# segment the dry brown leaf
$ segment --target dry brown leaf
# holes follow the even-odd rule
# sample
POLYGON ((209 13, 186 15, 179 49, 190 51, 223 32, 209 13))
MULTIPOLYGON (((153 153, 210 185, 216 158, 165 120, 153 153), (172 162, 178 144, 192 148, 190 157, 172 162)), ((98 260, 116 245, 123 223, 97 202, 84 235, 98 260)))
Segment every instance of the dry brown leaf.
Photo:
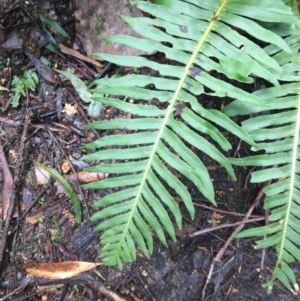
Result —
POLYGON ((71 168, 68 162, 68 161, 65 160, 62 164, 61 166, 61 170, 63 174, 65 174, 69 172, 71 168))
POLYGON ((65 261, 67 262, 41 263, 26 269, 28 273, 36 277, 44 278, 49 279, 63 279, 72 277, 78 275, 78 274, 92 269, 100 265, 103 265, 103 263, 97 263, 78 261, 65 261))
POLYGON ((233 287, 232 287, 230 291, 230 294, 234 294, 238 292, 239 290, 233 287))
MULTIPOLYGON (((39 292, 43 292, 44 293, 49 292, 47 293, 51 292, 55 292, 56 290, 56 293, 58 289, 64 286, 64 284, 54 284, 56 285, 41 286, 37 286, 36 290, 39 292)), ((43 300, 45 299, 40 299, 43 300)), ((47 300, 46 298, 45 300, 47 300)))
POLYGON ((77 177, 78 176, 79 181, 82 183, 88 183, 90 182, 102 180, 108 177, 109 174, 107 173, 101 173, 91 172, 81 171, 77 173, 77 176, 75 174, 73 174, 66 176, 67 179, 71 181, 77 181, 77 177))
POLYGON ((54 84, 60 83, 59 79, 56 77, 56 73, 48 66, 43 63, 40 59, 29 53, 25 51, 25 53, 28 57, 35 67, 37 71, 43 78, 52 83, 56 83, 54 84))
POLYGON ((35 173, 36 181, 37 185, 44 185, 48 184, 49 180, 50 180, 50 176, 49 173, 42 169, 36 166, 34 167, 35 169, 35 173))
POLYGON ((27 216, 26 218, 26 222, 30 224, 35 224, 37 223, 45 217, 43 212, 39 212, 33 216, 27 216))
POLYGON ((218 220, 223 218, 224 216, 220 214, 215 211, 214 211, 212 215, 212 218, 218 220))
MULTIPOLYGON (((69 181, 75 190, 78 191, 80 183, 88 183, 96 181, 102 180, 108 177, 109 173, 100 173, 81 171, 76 174, 72 174, 64 175, 64 178, 69 181), (79 180, 79 182, 78 183, 78 178, 79 180)), ((56 181, 54 185, 55 185, 57 189, 57 193, 61 193, 64 194, 66 193, 61 184, 57 182, 56 181)))
MULTIPOLYGON (((42 207, 39 211, 29 216, 26 216, 26 223, 32 224, 33 225, 39 222, 45 218, 45 214, 46 214, 43 208, 42 207)), ((54 204, 47 206, 47 217, 51 217, 55 215, 58 216, 62 213, 63 209, 60 203, 54 203, 54 204)))
POLYGON ((73 115, 77 113, 78 111, 76 107, 66 103, 63 110, 61 111, 64 112, 68 115, 73 115))

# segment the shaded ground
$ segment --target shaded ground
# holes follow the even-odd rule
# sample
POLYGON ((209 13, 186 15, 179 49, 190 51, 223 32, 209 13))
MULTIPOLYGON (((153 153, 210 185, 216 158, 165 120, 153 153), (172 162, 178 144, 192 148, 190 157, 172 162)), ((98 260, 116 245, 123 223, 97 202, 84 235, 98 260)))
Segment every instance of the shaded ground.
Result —
MULTIPOLYGON (((92 231, 95 225, 88 220, 92 213, 91 204, 108 192, 102 191, 82 191, 76 177, 69 179, 78 193, 82 195, 83 221, 80 225, 76 223, 71 202, 54 181, 42 183, 41 175, 36 173, 33 162, 37 161, 51 166, 66 177, 73 173, 82 170, 83 164, 78 160, 84 152, 80 147, 106 132, 83 132, 83 126, 91 120, 87 114, 87 108, 67 82, 55 82, 56 77, 48 70, 39 73, 40 83, 35 91, 27 91, 26 97, 22 97, 17 108, 11 107, 12 93, 0 92, 1 107, 7 108, 0 113, 1 129, 1 142, 4 151, 1 155, 1 192, 9 187, 9 171, 5 169, 5 157, 14 180, 11 200, 15 199, 16 207, 11 220, 7 241, 3 240, 7 223, 1 219, 2 239, 0 247, 4 249, 1 271, 0 294, 1 300, 121 300, 200 301, 211 263, 235 228, 229 227, 193 236, 196 231, 241 221, 243 217, 258 195, 261 188, 251 185, 248 178, 250 170, 236 169, 237 182, 233 182, 224 171, 203 157, 215 185, 218 209, 212 207, 193 187, 189 187, 196 206, 196 217, 192 222, 183 207, 184 224, 183 229, 177 232, 177 242, 168 241, 168 248, 157 242, 152 258, 145 258, 140 253, 136 262, 125 265, 122 271, 114 267, 101 267, 66 280, 29 279, 25 268, 38 262, 57 262, 76 260, 93 262, 98 261, 99 245, 99 233, 92 231), (45 80, 48 75, 54 82, 45 80), (109 292, 117 293, 109 298, 109 292)), ((275 300, 299 300, 277 282, 272 294, 268 295, 261 284, 268 278, 276 260, 275 251, 271 249, 263 256, 263 252, 254 250, 255 240, 233 240, 215 267, 206 291, 205 300, 275 300), (265 271, 259 273, 262 256, 264 260, 265 271)), ((10 88, 12 76, 23 74, 23 70, 39 68, 25 52, 37 48, 51 62, 51 66, 60 69, 73 68, 78 76, 90 82, 98 72, 93 65, 62 53, 54 54, 32 42, 25 46, 24 42, 30 40, 27 34, 26 39, 17 39, 21 45, 0 52, 0 86, 10 88)), ((59 21, 74 41, 75 35, 71 6, 68 1, 50 1, 59 21)), ((0 22, 8 34, 27 12, 35 21, 37 8, 16 7, 1 14, 0 22)), ((119 113, 110 108, 103 108, 102 118, 111 118, 119 113)), ((263 217, 264 213, 258 205, 250 218, 263 217)), ((214 99, 201 99, 204 106, 214 106, 214 99)), ((240 142, 232 139, 233 150, 229 155, 233 156, 240 142)), ((248 150, 243 144, 237 154, 243 156, 248 150)), ((300 264, 294 266, 294 272, 300 277, 300 264)), ((39 25, 34 22, 29 27, 37 29, 39 25)), ((115 72, 112 67, 107 70, 108 74, 115 72)), ((2 207, 6 197, 2 194, 2 207)), ((68 46, 70 41, 62 41, 68 46)), ((94 180, 87 177, 86 181, 94 180)))

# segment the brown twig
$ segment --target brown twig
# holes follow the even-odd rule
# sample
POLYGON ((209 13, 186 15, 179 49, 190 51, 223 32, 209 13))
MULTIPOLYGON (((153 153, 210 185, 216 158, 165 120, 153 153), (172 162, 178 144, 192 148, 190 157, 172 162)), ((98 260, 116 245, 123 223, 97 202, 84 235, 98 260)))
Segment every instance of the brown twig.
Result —
POLYGON ((16 126, 20 125, 20 122, 19 121, 15 121, 6 117, 0 117, 0 122, 2 122, 12 126, 16 126))
MULTIPOLYGON (((228 215, 241 216, 245 217, 245 214, 233 212, 225 210, 220 209, 213 207, 193 202, 194 206, 200 207, 206 209, 220 213, 228 215)), ((255 215, 251 215, 250 217, 255 218, 259 218, 263 216, 255 215)))
POLYGON ((247 190, 247 184, 249 181, 249 179, 252 173, 256 167, 254 166, 255 167, 251 167, 248 172, 245 179, 244 186, 244 190, 247 190))
POLYGON ((59 47, 61 51, 62 52, 69 55, 73 56, 87 62, 92 64, 99 68, 99 69, 104 68, 104 65, 103 65, 98 61, 94 59, 83 55, 77 51, 73 49, 69 48, 62 44, 59 44, 59 47))
MULTIPOLYGON (((5 226, 4 226, 2 238, 0 246, 0 267, 2 267, 3 261, 4 252, 6 248, 7 239, 10 226, 10 222, 12 218, 16 202, 16 196, 19 191, 19 189, 20 181, 19 181, 21 174, 23 166, 23 162, 25 161, 24 155, 24 151, 25 143, 27 135, 28 128, 30 121, 30 115, 27 113, 25 117, 25 121, 20 141, 19 150, 18 156, 16 162, 16 166, 14 174, 14 179, 12 187, 12 193, 11 193, 9 205, 7 209, 7 217, 5 221, 5 226)), ((3 153, 3 148, 2 151, 3 153)))
MULTIPOLYGON (((128 300, 121 297, 117 294, 109 290, 99 281, 94 280, 89 278, 86 274, 81 274, 72 278, 53 280, 42 279, 30 277, 25 277, 27 287, 41 286, 45 286, 62 284, 85 285, 90 287, 101 293, 104 297, 105 295, 106 300, 113 301, 126 301, 128 300), (28 283, 27 284, 27 279, 28 279, 32 280, 28 283)), ((21 290, 17 287, 13 292, 13 294, 17 293, 21 290)), ((18 285, 21 287, 24 280, 18 285)), ((26 296, 22 296, 22 300, 27 297, 26 296)), ((9 294, 10 297, 12 294, 9 294)), ((13 300, 17 300, 16 298, 13 300)), ((2 289, 2 284, 1 287, 2 289)))
POLYGON ((7 219, 8 208, 10 203, 10 199, 12 194, 13 182, 13 178, 10 169, 9 169, 7 160, 5 156, 2 142, 2 138, 0 136, 0 160, 2 164, 3 178, 2 202, 2 214, 3 220, 7 219))
POLYGON ((13 291, 9 293, 5 296, 0 299, 2 301, 6 300, 7 299, 16 294, 19 294, 32 282, 33 278, 31 275, 29 275, 24 278, 23 279, 18 287, 13 290, 13 291))
POLYGON ((43 286, 47 286, 53 284, 61 284, 68 283, 75 284, 86 285, 98 291, 99 292, 109 300, 118 301, 125 301, 127 300, 121 297, 117 294, 105 288, 105 287, 101 282, 87 278, 83 274, 68 279, 50 280, 39 279, 35 281, 35 285, 43 286))
POLYGON ((205 284, 202 290, 202 300, 204 300, 207 286, 210 281, 214 268, 216 263, 220 261, 223 255, 236 234, 237 234, 241 231, 248 219, 254 209, 257 205, 261 199, 264 193, 263 190, 266 186, 270 185, 271 181, 268 181, 260 190, 257 195, 254 201, 248 210, 243 220, 243 223, 238 226, 233 232, 224 245, 217 254, 214 258, 210 266, 210 267, 205 284))
POLYGON ((190 237, 194 237, 198 235, 204 234, 205 233, 210 232, 224 228, 232 227, 234 226, 243 225, 246 223, 251 223, 263 220, 266 218, 264 217, 259 217, 249 220, 243 220, 238 222, 227 224, 225 224, 209 228, 196 231, 189 235, 190 237))

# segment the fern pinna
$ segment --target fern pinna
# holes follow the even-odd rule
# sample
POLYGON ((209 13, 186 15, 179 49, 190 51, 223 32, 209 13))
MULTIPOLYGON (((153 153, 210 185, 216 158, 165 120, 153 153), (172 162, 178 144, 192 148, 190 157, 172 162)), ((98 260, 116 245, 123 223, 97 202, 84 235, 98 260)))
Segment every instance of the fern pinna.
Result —
POLYGON ((294 19, 293 27, 282 24, 273 28, 274 32, 284 37, 292 52, 283 51, 271 44, 264 49, 271 56, 281 65, 283 71, 280 78, 281 82, 280 86, 261 89, 253 93, 267 103, 268 107, 257 106, 251 107, 237 100, 225 107, 224 112, 228 115, 233 116, 242 113, 248 115, 253 114, 257 115, 243 122, 243 127, 266 153, 266 154, 251 156, 242 160, 230 159, 233 164, 245 166, 257 166, 263 168, 252 174, 252 183, 268 181, 272 180, 272 184, 263 189, 267 197, 264 203, 264 208, 271 211, 268 225, 262 227, 246 230, 237 236, 240 237, 267 236, 258 242, 256 248, 275 247, 278 255, 276 264, 272 277, 265 285, 269 291, 272 289, 275 279, 279 279, 288 289, 296 293, 300 290, 290 264, 300 260, 300 160, 299 136, 300 132, 300 108, 299 65, 300 61, 299 50, 299 37, 300 23, 298 19, 294 19))
POLYGON ((101 181, 84 185, 84 187, 102 189, 113 188, 117 190, 99 200, 93 205, 100 210, 92 216, 92 220, 102 220, 96 230, 102 230, 101 241, 103 246, 101 254, 106 264, 117 264, 121 269, 123 261, 133 261, 136 257, 136 243, 146 256, 153 250, 153 241, 149 226, 153 229, 161 241, 166 244, 165 231, 175 240, 173 221, 181 228, 181 214, 172 194, 179 195, 192 217, 194 216, 194 209, 190 195, 182 181, 171 170, 192 181, 202 194, 214 204, 214 191, 211 179, 202 161, 190 148, 190 145, 206 154, 223 166, 233 179, 235 177, 231 164, 219 149, 227 151, 231 146, 218 128, 224 128, 253 146, 257 147, 248 133, 220 111, 203 108, 196 97, 205 94, 221 97, 231 97, 255 106, 266 106, 266 102, 256 95, 247 92, 211 75, 216 72, 236 81, 250 84, 254 82, 253 76, 263 78, 271 84, 278 87, 282 69, 280 63, 256 43, 251 40, 251 36, 288 53, 292 52, 287 42, 279 35, 270 29, 270 24, 290 22, 292 14, 291 10, 280 1, 274 7, 267 1, 245 1, 197 0, 157 0, 152 3, 144 1, 133 1, 131 3, 152 17, 133 18, 122 16, 123 20, 141 35, 142 39, 126 36, 116 36, 108 39, 108 43, 121 43, 151 53, 156 51, 164 53, 167 59, 175 64, 154 62, 144 57, 118 56, 107 54, 94 54, 96 58, 109 61, 120 66, 153 69, 155 76, 134 74, 111 78, 106 78, 94 81, 91 91, 94 100, 131 114, 132 118, 105 120, 89 124, 85 129, 120 130, 117 134, 109 135, 87 145, 87 149, 99 150, 83 157, 82 160, 101 161, 99 165, 86 169, 92 171, 109 173, 111 177, 101 181), (126 98, 138 99, 139 103, 130 103, 126 98), (155 86, 155 90, 146 89, 151 84, 155 86), (203 137, 210 137, 214 145, 203 137), (115 164, 107 164, 108 160, 113 160, 115 164), (158 106, 153 104, 153 100, 159 102, 158 106))

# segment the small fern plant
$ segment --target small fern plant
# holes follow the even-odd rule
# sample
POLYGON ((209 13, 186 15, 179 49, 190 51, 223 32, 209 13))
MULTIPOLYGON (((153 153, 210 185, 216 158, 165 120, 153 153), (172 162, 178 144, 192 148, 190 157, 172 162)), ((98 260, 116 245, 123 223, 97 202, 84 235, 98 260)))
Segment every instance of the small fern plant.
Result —
POLYGON ((237 99, 240 105, 255 108, 269 109, 270 103, 258 93, 252 94, 228 82, 240 82, 244 84, 253 84, 255 78, 262 78, 276 89, 280 89, 285 66, 273 53, 279 52, 295 55, 293 48, 283 33, 273 28, 290 27, 293 20, 292 10, 281 1, 260 1, 226 0, 203 1, 199 0, 156 0, 152 3, 144 1, 131 1, 133 5, 152 17, 133 18, 122 16, 123 20, 143 37, 117 36, 108 39, 107 43, 121 43, 151 53, 156 51, 164 53, 167 59, 165 63, 154 62, 144 57, 95 54, 96 58, 109 61, 120 66, 151 69, 153 75, 134 74, 113 78, 106 78, 94 81, 91 91, 94 100, 128 113, 131 118, 118 118, 91 123, 85 129, 110 130, 111 135, 107 135, 85 146, 94 152, 84 156, 81 160, 101 162, 95 166, 87 168, 88 171, 105 172, 111 174, 108 179, 84 185, 85 188, 112 189, 112 193, 95 202, 93 206, 100 210, 92 216, 92 220, 100 220, 96 230, 101 230, 102 256, 106 264, 122 266, 122 262, 136 259, 136 244, 147 257, 153 249, 152 229, 163 244, 167 244, 166 233, 175 240, 174 223, 180 228, 182 223, 182 216, 173 196, 179 196, 193 218, 194 212, 191 196, 184 183, 188 180, 215 206, 214 189, 206 167, 192 148, 204 153, 224 167, 234 180, 235 176, 231 163, 237 163, 229 159, 223 154, 232 147, 220 129, 225 129, 249 144, 256 150, 263 146, 255 143, 256 137, 246 128, 238 126, 225 113, 218 110, 204 108, 198 100, 200 95, 237 99), (137 99, 137 103, 128 102, 128 98, 137 99), (270 52, 260 45, 270 45, 270 52), (147 88, 150 84, 155 86, 154 91, 147 88))
POLYGON ((26 97, 26 89, 30 89, 31 91, 35 91, 36 87, 39 82, 38 76, 37 76, 36 72, 30 69, 31 70, 25 70, 23 75, 22 77, 16 76, 14 76, 11 85, 11 89, 13 93, 14 91, 13 99, 11 104, 14 108, 19 106, 19 103, 21 96, 26 97))

